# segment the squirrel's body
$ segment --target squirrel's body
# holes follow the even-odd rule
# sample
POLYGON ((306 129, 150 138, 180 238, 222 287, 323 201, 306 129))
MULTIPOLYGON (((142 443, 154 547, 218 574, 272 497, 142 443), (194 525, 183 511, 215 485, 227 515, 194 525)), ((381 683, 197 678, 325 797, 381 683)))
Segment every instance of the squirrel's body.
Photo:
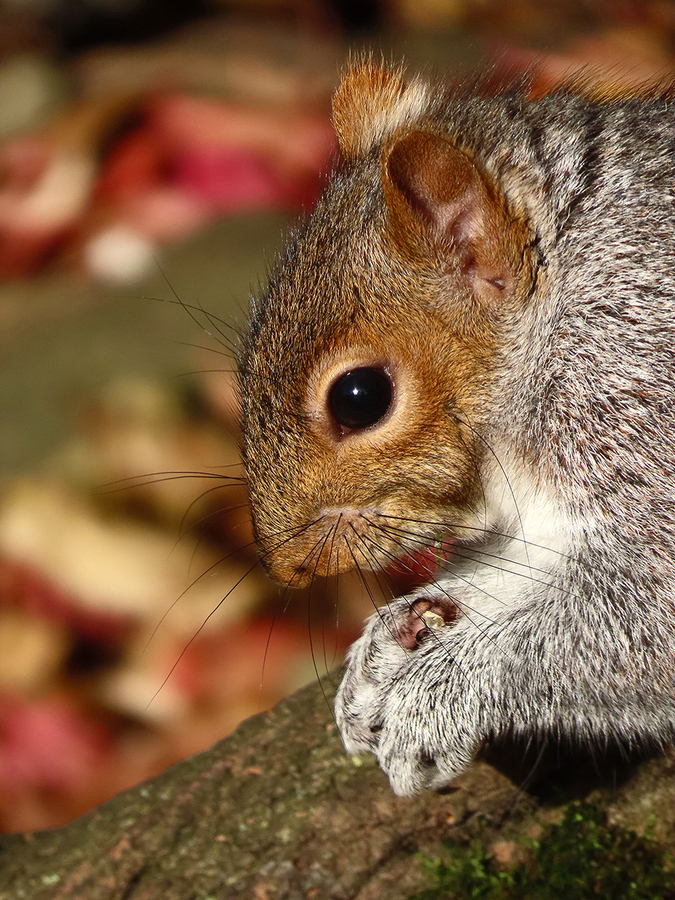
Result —
POLYGON ((395 73, 366 64, 353 68, 335 96, 334 117, 344 161, 310 219, 294 235, 253 318, 242 356, 244 452, 262 561, 276 578, 293 585, 318 574, 354 567, 378 568, 430 544, 451 542, 456 555, 435 581, 375 615, 353 650, 337 703, 338 722, 349 751, 374 750, 399 793, 445 783, 461 770, 485 741, 500 734, 551 734, 585 742, 666 743, 675 738, 675 112, 661 99, 597 103, 566 92, 531 102, 516 92, 495 98, 455 97, 415 80, 407 88, 395 73), (448 623, 440 628, 423 615, 431 609, 448 623))

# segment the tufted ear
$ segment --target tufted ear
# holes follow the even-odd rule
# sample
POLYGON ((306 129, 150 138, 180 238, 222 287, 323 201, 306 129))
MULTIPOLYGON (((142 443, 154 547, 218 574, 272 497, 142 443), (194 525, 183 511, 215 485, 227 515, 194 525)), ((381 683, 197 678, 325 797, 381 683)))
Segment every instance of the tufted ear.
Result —
POLYGON ((493 301, 513 286, 522 267, 526 233, 524 225, 509 215, 504 204, 470 156, 445 137, 430 132, 412 131, 389 143, 382 152, 383 185, 390 214, 391 234, 399 248, 414 259, 431 258, 443 269, 457 269, 482 300, 493 301))
POLYGON ((333 123, 343 157, 353 159, 365 154, 404 123, 413 121, 421 115, 427 103, 428 86, 416 78, 406 85, 403 80, 401 70, 375 65, 369 58, 352 64, 340 84, 333 98, 333 123))

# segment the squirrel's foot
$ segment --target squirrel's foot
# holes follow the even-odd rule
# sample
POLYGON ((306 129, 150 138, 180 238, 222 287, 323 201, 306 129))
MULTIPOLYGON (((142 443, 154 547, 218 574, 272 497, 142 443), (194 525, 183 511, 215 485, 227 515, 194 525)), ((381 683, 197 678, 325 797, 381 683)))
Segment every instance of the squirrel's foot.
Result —
POLYGON ((398 795, 410 795, 426 788, 440 788, 449 782, 469 764, 481 740, 478 734, 475 697, 456 658, 457 642, 452 624, 458 616, 457 607, 445 597, 425 597, 399 600, 379 611, 369 622, 363 635, 350 650, 348 667, 336 699, 336 717, 347 751, 355 755, 373 751, 398 795))

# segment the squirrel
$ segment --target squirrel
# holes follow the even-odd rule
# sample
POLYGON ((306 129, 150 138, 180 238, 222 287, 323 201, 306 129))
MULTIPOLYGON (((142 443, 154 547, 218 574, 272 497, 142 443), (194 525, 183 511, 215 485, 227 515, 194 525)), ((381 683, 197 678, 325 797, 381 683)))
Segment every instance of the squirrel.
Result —
POLYGON ((242 450, 261 562, 272 577, 291 587, 356 567, 377 571, 431 547, 438 566, 429 583, 377 610, 350 651, 334 711, 348 753, 373 752, 400 796, 446 785, 466 768, 485 744, 501 736, 555 738, 580 746, 665 747, 675 739, 675 122, 672 101, 658 97, 606 101, 565 89, 535 100, 516 88, 489 97, 463 94, 363 59, 349 69, 334 96, 332 116, 342 158, 311 216, 295 229, 252 313, 241 351, 242 450))

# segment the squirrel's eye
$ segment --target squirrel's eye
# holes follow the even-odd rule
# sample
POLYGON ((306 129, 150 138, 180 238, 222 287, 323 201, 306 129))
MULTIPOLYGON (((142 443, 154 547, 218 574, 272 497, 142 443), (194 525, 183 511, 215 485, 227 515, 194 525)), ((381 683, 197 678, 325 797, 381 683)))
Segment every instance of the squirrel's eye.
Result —
POLYGON ((329 409, 337 424, 344 429, 354 430, 365 429, 379 422, 386 414, 391 404, 393 391, 390 376, 381 368, 362 367, 347 372, 336 380, 329 391, 328 400, 329 409))

